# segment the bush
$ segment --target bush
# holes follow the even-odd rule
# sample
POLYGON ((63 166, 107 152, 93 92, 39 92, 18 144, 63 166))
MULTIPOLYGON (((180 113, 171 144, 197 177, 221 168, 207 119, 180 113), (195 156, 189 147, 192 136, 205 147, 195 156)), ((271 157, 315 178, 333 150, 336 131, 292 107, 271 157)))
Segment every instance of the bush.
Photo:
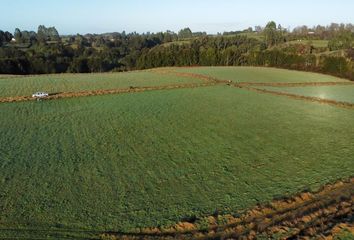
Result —
POLYGON ((330 57, 325 56, 327 57, 322 57, 322 65, 321 63, 322 70, 323 72, 332 74, 344 77, 347 75, 349 69, 347 60, 343 57, 330 57))

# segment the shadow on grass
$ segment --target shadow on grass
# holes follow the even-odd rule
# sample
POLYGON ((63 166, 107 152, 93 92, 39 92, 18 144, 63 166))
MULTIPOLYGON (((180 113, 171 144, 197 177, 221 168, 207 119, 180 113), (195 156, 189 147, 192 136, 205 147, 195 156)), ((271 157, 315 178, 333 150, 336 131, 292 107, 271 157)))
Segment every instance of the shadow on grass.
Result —
POLYGON ((49 96, 56 96, 61 94, 64 92, 56 92, 52 93, 49 93, 49 96))

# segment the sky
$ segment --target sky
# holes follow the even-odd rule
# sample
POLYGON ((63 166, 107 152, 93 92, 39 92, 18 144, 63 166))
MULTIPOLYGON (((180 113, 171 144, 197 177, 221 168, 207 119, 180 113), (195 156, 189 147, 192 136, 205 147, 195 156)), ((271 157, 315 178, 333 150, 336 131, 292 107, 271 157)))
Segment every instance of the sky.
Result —
POLYGON ((37 30, 38 25, 55 26, 60 34, 121 32, 124 30, 128 32, 156 32, 168 30, 177 31, 182 28, 189 27, 194 31, 204 31, 211 33, 240 30, 258 25, 264 26, 268 21, 273 20, 287 28, 291 28, 302 25, 314 26, 318 24, 325 25, 335 22, 354 23, 354 0, 348 0, 241 0, 119 0, 0 0, 1 11, 0 18, 0 30, 13 32, 17 27, 23 30, 37 30))

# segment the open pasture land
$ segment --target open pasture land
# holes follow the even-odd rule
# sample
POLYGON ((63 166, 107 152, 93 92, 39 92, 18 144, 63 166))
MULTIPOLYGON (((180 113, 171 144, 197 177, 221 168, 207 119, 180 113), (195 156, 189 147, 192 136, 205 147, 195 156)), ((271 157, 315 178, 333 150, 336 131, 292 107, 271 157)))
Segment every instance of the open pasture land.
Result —
POLYGON ((226 35, 225 37, 241 36, 245 36, 249 38, 253 38, 261 41, 264 40, 264 36, 261 34, 253 32, 252 33, 248 32, 250 33, 241 33, 233 35, 226 35))
POLYGON ((313 87, 315 86, 299 87, 270 87, 266 86, 258 87, 257 88, 268 90, 299 95, 301 96, 312 97, 323 99, 334 100, 340 102, 345 102, 354 104, 354 85, 349 85, 347 86, 319 86, 313 87))
POLYGON ((306 189, 316 189, 324 184, 352 176, 354 169, 353 161, 354 111, 315 103, 311 103, 224 86, 198 88, 64 99, 53 101, 8 103, 0 104, 0 160, 0 238, 19 236, 54 236, 59 233, 74 236, 90 237, 101 231, 132 231, 137 227, 166 226, 192 216, 206 216, 217 210, 224 213, 233 213, 271 200, 275 197, 287 196, 306 189))
POLYGON ((297 44, 310 45, 316 48, 327 48, 328 46, 328 40, 293 40, 295 41, 291 41, 284 44, 289 45, 293 45, 297 44))
POLYGON ((171 42, 165 43, 161 45, 165 47, 171 47, 169 46, 174 45, 178 46, 191 44, 192 40, 192 39, 188 40, 182 40, 171 42))
POLYGON ((254 67, 194 67, 190 68, 180 68, 175 70, 178 72, 184 72, 197 74, 201 74, 220 79, 225 80, 230 80, 234 82, 241 83, 249 82, 250 83, 298 83, 321 82, 347 82, 347 80, 342 79, 327 75, 322 74, 288 70, 272 68, 254 67))
POLYGON ((136 72, 113 73, 87 74, 58 74, 48 75, 20 76, 16 77, 12 75, 7 78, 5 74, 0 76, 0 97, 31 96, 34 92, 43 91, 50 93, 73 92, 116 89, 121 88, 138 87, 161 86, 174 84, 197 83, 201 82, 200 80, 186 77, 178 77, 171 75, 166 76, 149 71, 134 71, 136 72))
MULTIPOLYGON (((273 199, 294 194, 306 189, 315 190, 324 184, 353 177, 354 167, 353 156, 354 110, 339 107, 236 88, 220 82, 219 85, 167 91, 160 90, 119 95, 106 95, 34 102, 0 103, 0 238, 94 238, 107 231, 130 232, 140 228, 171 225, 184 219, 207 216, 216 213, 237 213, 273 199)), ((30 79, 40 89, 50 86, 79 89, 100 89, 110 84, 110 88, 142 84, 158 85, 207 81, 198 75, 202 73, 220 79, 242 79, 246 82, 270 82, 272 72, 274 83, 342 82, 345 81, 324 75, 265 68, 169 68, 150 71, 116 74, 55 75, 37 77, 39 83, 32 77, 12 79, 16 84, 7 87, 16 93, 21 84, 16 82, 30 79), (173 74, 175 72, 191 72, 196 74, 173 74)), ((305 87, 294 94, 302 94, 307 89, 326 89, 338 100, 344 96, 350 100, 350 86, 305 87)), ((278 91, 296 89, 300 87, 280 87, 278 91)))

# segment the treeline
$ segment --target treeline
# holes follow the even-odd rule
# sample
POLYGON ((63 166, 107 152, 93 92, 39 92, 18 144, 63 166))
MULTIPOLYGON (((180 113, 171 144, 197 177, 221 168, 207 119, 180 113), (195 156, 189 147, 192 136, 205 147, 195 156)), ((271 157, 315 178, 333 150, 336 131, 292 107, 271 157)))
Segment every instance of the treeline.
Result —
MULTIPOLYGON (((247 35, 237 35, 233 37, 227 36, 207 37, 195 39, 187 44, 160 46, 154 48, 143 52, 137 63, 138 69, 151 68, 165 66, 264 66, 325 73, 354 80, 354 49, 353 51, 354 34, 351 30, 351 25, 342 25, 345 27, 331 30, 334 40, 329 41, 329 49, 333 41, 343 50, 341 56, 333 56, 325 54, 317 54, 316 50, 312 45, 304 44, 282 45, 288 41, 289 35, 280 25, 277 26, 275 22, 269 22, 262 30, 263 40, 247 37, 247 35), (346 41, 342 41, 337 38, 346 33, 346 41)), ((246 32, 252 31, 247 28, 246 32)))
POLYGON ((340 77, 349 79, 354 80, 354 63, 349 57, 349 53, 347 53, 345 57, 337 56, 332 56, 308 54, 301 55, 289 53, 283 51, 279 49, 275 49, 271 50, 267 50, 260 52, 251 52, 248 56, 248 66, 265 66, 283 68, 297 70, 316 72, 322 73, 329 74, 340 77))
POLYGON ((321 72, 354 79, 353 69, 354 49, 353 51, 354 29, 352 25, 331 25, 320 31, 320 27, 315 28, 316 32, 311 32, 315 29, 302 27, 290 32, 274 22, 270 22, 264 27, 256 27, 254 32, 252 27, 241 32, 229 32, 222 35, 208 35, 203 32, 194 33, 188 28, 183 29, 177 33, 171 31, 141 34, 133 33, 113 33, 97 35, 93 34, 69 36, 60 36, 57 30, 53 27, 39 26, 37 32, 16 29, 14 35, 8 32, 0 31, 0 74, 29 74, 62 73, 69 72, 74 73, 122 71, 168 66, 267 66, 321 72), (317 49, 310 44, 294 44, 288 45, 284 43, 295 39, 329 39, 328 47, 324 49, 317 49), (326 54, 318 54, 324 51, 341 49, 341 54, 334 56, 326 54))
POLYGON ((141 55, 137 62, 137 68, 140 69, 168 66, 228 66, 247 65, 247 60, 245 57, 248 52, 266 47, 257 40, 243 36, 225 37, 219 36, 221 37, 204 37, 193 40, 189 43, 181 44, 163 45, 150 49, 145 49, 141 55))
POLYGON ((190 44, 165 46, 159 46, 150 50, 146 50, 138 60, 137 67, 141 69, 168 66, 260 66, 284 68, 289 69, 325 73, 354 80, 354 50, 348 50, 344 56, 332 56, 309 54, 311 53, 300 54, 296 53, 292 50, 281 48, 266 48, 265 44, 261 43, 254 39, 250 39, 246 37, 237 37, 231 38, 220 37, 216 38, 206 38, 195 40, 190 44))
MULTIPOLYGON (((136 69, 136 62, 143 50, 152 48, 163 43, 175 41, 180 39, 179 35, 169 31, 162 33, 153 34, 121 33, 115 33, 103 35, 95 35, 89 34, 84 36, 80 35, 63 37, 59 37, 59 35, 55 28, 47 28, 41 25, 37 32, 21 31, 16 28, 14 36, 6 32, 6 39, 0 34, 1 43, 0 52, 0 73, 5 74, 28 74, 61 73, 69 72, 76 73, 117 71, 123 71, 136 69)), ((186 35, 186 32, 180 33, 186 35)))
POLYGON ((294 39, 311 37, 313 39, 329 40, 343 34, 349 34, 354 32, 354 24, 332 23, 329 25, 325 26, 319 25, 312 27, 304 26, 295 27, 291 33, 291 37, 295 38, 294 39))

